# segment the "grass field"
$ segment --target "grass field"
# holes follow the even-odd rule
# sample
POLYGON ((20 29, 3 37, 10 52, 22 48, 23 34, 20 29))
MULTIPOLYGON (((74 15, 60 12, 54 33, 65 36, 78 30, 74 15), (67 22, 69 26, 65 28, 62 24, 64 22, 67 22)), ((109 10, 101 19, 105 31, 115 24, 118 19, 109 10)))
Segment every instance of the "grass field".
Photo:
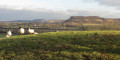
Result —
MULTIPOLYGON (((4 33, 0 34, 0 38, 2 38, 6 37, 6 34, 2 34, 4 33)), ((14 36, 18 36, 15 34, 11 35, 14 36)))
POLYGON ((6 37, 6 34, 2 33, 0 34, 0 38, 6 37))
POLYGON ((68 31, 66 32, 54 32, 44 33, 36 35, 27 35, 15 36, 8 38, 5 37, 1 38, 0 39, 0 60, 34 60, 119 60, 120 58, 120 31, 68 31))

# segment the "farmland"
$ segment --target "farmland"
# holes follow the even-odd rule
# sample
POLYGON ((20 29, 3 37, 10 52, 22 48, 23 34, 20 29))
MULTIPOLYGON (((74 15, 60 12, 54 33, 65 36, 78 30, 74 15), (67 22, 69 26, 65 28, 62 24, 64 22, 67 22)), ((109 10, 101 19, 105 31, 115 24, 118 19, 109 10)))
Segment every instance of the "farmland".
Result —
POLYGON ((120 58, 120 31, 65 31, 61 32, 52 32, 44 33, 36 35, 29 35, 13 36, 9 38, 3 37, 4 38, 0 38, 0 60, 10 59, 13 60, 47 60, 81 60, 119 60, 120 58))
POLYGON ((5 34, 0 34, 0 38, 5 37, 5 34))
MULTIPOLYGON (((0 33, 0 38, 2 38, 6 37, 6 34, 4 33, 0 33)), ((17 34, 13 34, 13 36, 17 36, 17 34)))

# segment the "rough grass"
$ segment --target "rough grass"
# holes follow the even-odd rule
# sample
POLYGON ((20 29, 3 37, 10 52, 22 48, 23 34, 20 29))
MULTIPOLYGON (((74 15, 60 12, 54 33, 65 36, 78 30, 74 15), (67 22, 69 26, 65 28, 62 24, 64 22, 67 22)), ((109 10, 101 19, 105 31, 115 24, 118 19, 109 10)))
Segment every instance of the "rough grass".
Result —
POLYGON ((0 38, 0 60, 19 60, 119 60, 120 58, 120 31, 68 31, 66 32, 54 32, 44 33, 36 35, 27 35, 15 36, 8 38, 0 38))

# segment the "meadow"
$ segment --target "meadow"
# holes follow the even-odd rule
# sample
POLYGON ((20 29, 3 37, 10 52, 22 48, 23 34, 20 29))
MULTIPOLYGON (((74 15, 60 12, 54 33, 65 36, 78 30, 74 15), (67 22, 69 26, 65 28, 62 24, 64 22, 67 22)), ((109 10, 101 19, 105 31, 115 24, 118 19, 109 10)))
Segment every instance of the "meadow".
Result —
POLYGON ((4 37, 0 38, 0 60, 119 60, 120 58, 120 31, 64 31, 62 32, 53 32, 43 33, 36 35, 27 35, 13 36, 9 38, 4 37))
MULTIPOLYGON (((0 36, 0 38, 2 38, 6 37, 6 34, 5 33, 1 33, 0 36)), ((12 34, 12 36, 17 36, 17 34, 12 34)))
POLYGON ((6 37, 5 36, 5 34, 0 34, 0 38, 6 37))

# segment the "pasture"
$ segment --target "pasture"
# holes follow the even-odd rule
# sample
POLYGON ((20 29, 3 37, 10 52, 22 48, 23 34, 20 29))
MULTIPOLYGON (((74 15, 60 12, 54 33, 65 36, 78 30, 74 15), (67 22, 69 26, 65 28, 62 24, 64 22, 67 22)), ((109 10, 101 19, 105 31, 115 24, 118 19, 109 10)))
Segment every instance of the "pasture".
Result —
MULTIPOLYGON (((2 38, 6 37, 6 34, 2 33, 0 34, 0 38, 2 38)), ((17 36, 17 34, 13 34, 12 36, 17 36)))
POLYGON ((4 37, 0 39, 0 60, 34 60, 119 60, 120 58, 120 31, 65 31, 61 32, 52 32, 44 33, 36 35, 29 35, 13 36, 9 38, 4 37))
POLYGON ((0 34, 0 38, 2 38, 6 36, 5 34, 0 34))

